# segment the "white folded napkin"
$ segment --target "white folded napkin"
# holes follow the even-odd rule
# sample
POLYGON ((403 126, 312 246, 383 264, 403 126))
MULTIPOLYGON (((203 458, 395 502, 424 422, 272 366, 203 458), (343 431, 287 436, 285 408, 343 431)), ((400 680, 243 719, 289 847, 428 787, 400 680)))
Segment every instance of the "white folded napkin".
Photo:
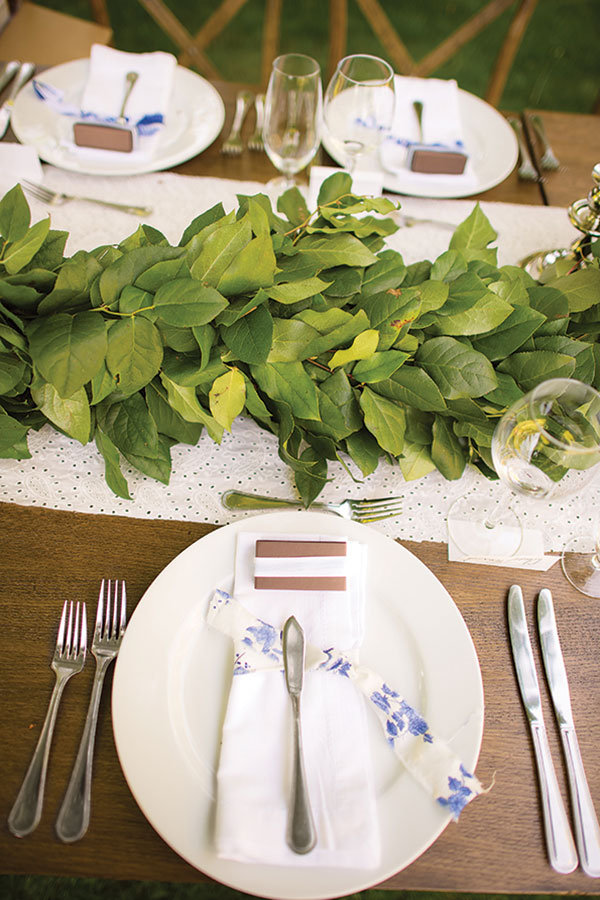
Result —
POLYGON ((39 184, 43 177, 42 167, 34 147, 13 143, 0 143, 0 198, 22 179, 26 179, 39 184))
POLYGON ((461 175, 432 174, 411 171, 409 167, 409 151, 416 144, 462 151, 468 155, 470 149, 466 143, 460 111, 458 88, 456 81, 431 78, 397 77, 395 81, 396 99, 394 121, 390 135, 383 142, 380 151, 381 164, 389 171, 402 173, 402 184, 419 186, 431 183, 432 179, 462 188, 477 183, 469 159, 461 175), (423 103, 422 124, 422 141, 419 136, 418 122, 413 104, 416 100, 423 103))
MULTIPOLYGON (((346 678, 334 678, 326 671, 306 672, 302 699, 302 726, 307 779, 318 838, 317 847, 304 857, 291 852, 285 840, 292 760, 292 713, 282 668, 281 648, 271 656, 276 670, 257 670, 251 660, 248 634, 241 633, 235 643, 235 673, 227 707, 217 779, 216 845, 219 856, 240 861, 303 866, 320 865, 369 869, 380 864, 380 844, 373 778, 363 699, 346 678)), ((348 541, 344 570, 348 585, 345 591, 254 590, 256 540, 276 536, 245 533, 238 536, 235 567, 235 596, 252 615, 252 636, 262 647, 267 660, 272 640, 279 641, 281 629, 289 616, 294 614, 304 631, 306 641, 321 646, 341 646, 352 655, 362 641, 364 616, 365 547, 348 541)), ((331 536, 287 535, 280 540, 332 541, 331 536)), ((276 572, 298 574, 297 561, 282 561, 276 572)), ((308 560, 300 568, 306 574, 308 560)), ((265 570, 261 560, 257 572, 265 570)))

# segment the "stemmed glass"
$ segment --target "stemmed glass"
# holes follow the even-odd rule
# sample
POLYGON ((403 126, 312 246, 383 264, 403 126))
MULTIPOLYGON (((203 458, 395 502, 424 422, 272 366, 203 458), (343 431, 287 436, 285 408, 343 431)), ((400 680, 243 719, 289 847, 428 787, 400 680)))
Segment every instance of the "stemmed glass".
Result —
POLYGON ((325 93, 324 106, 324 124, 331 147, 344 161, 346 169, 351 174, 356 170, 359 160, 363 161, 376 152, 383 139, 392 127, 395 102, 394 72, 391 66, 382 59, 369 55, 359 54, 345 57, 339 62, 325 93))
POLYGON ((279 194, 296 185, 294 176, 312 160, 320 144, 320 129, 322 113, 322 86, 319 64, 312 58, 302 54, 292 53, 280 56, 274 61, 265 99, 265 117, 263 129, 263 137, 266 153, 273 164, 283 175, 270 181, 267 186, 275 193, 279 194))
POLYGON ((458 499, 450 509, 448 516, 449 534, 463 553, 470 557, 509 558, 519 552, 523 539, 523 526, 511 506, 512 492, 551 501, 580 491, 595 477, 600 459, 600 394, 592 387, 574 379, 558 378, 544 381, 518 400, 504 413, 493 434, 491 452, 495 470, 506 489, 494 509, 490 511, 488 501, 475 491, 458 499))

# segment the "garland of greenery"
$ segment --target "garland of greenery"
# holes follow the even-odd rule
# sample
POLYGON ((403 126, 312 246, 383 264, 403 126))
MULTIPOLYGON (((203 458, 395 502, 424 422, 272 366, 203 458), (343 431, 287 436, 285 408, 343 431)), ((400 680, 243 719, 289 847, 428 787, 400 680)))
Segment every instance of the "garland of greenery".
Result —
POLYGON ((280 458, 294 469, 296 486, 306 506, 316 498, 327 480, 327 460, 338 460, 350 471, 354 463, 364 478, 374 471, 382 457, 399 465, 405 479, 416 479, 436 468, 448 479, 458 479, 468 461, 493 478, 490 448, 494 425, 508 405, 536 384, 550 377, 573 377, 600 388, 600 271, 597 257, 573 271, 555 270, 543 285, 516 266, 497 267, 496 250, 488 246, 497 236, 478 205, 453 234, 448 251, 435 260, 406 265, 398 252, 384 248, 385 237, 396 230, 391 200, 354 197, 349 176, 339 173, 325 181, 312 215, 295 189, 282 197, 275 213, 266 195, 238 196, 238 209, 226 215, 220 203, 192 220, 175 247, 157 230, 144 224, 123 242, 63 257, 67 233, 51 230, 49 218, 30 225, 30 210, 19 185, 0 201, 0 457, 28 458, 27 433, 48 423, 84 444, 93 439, 105 462, 106 482, 117 495, 129 499, 128 486, 119 466, 121 454, 136 469, 166 484, 171 471, 170 448, 176 442, 196 444, 204 427, 216 443, 241 413, 278 436, 280 458))

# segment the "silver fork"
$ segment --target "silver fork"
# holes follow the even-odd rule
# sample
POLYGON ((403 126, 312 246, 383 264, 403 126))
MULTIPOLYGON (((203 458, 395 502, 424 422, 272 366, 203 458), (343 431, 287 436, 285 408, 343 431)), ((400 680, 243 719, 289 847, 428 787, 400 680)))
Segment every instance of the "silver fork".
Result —
POLYGON ((255 129, 248 142, 248 148, 253 151, 264 151, 263 131, 264 117, 264 112, 265 94, 258 94, 255 98, 256 122, 255 129))
POLYGON ((540 177, 534 166, 529 153, 521 121, 514 117, 509 117, 508 122, 516 133, 519 149, 520 159, 521 161, 518 170, 518 176, 521 180, 532 181, 539 181, 540 177))
POLYGON ((38 826, 41 816, 50 747, 60 702, 65 685, 72 675, 81 672, 85 662, 87 641, 87 624, 85 603, 77 603, 73 617, 73 601, 64 601, 51 668, 56 674, 56 681, 50 700, 45 720, 31 761, 18 795, 8 818, 8 825, 11 832, 20 838, 32 832, 38 826))
POLYGON ((99 706, 105 674, 111 662, 117 656, 126 627, 126 595, 125 582, 121 582, 121 593, 120 610, 118 605, 119 582, 115 580, 111 602, 111 580, 107 581, 106 600, 106 609, 104 609, 105 581, 103 578, 100 590, 94 634, 91 649, 96 661, 96 668, 89 706, 83 733, 72 773, 56 822, 56 833, 62 841, 69 843, 79 840, 86 832, 89 824, 91 803, 91 783, 94 746, 99 706))
POLYGON ((245 117, 253 102, 253 94, 249 91, 243 90, 238 92, 236 99, 236 106, 233 124, 230 134, 221 147, 221 152, 227 155, 241 155, 243 148, 241 136, 241 130, 245 117))
POLYGON ((534 129, 542 147, 542 155, 540 159, 540 165, 543 170, 554 171, 560 167, 560 163, 553 151, 548 141, 543 123, 539 115, 535 114, 530 116, 531 125, 534 129))
MULTIPOLYGON (((345 518, 353 520, 364 524, 400 515, 402 511, 401 497, 390 497, 377 499, 363 500, 347 499, 339 503, 329 503, 315 502, 310 505, 310 510, 327 510, 345 518)), ((232 510, 245 510, 275 508, 299 508, 303 505, 298 501, 277 498, 231 490, 222 495, 222 503, 225 508, 232 510)))
POLYGON ((123 204, 115 202, 85 196, 73 195, 62 192, 52 190, 44 186, 22 179, 20 183, 27 193, 34 197, 42 202, 52 205, 61 205, 67 202, 75 200, 88 202, 115 209, 135 215, 150 215, 152 212, 152 208, 148 207, 123 204))

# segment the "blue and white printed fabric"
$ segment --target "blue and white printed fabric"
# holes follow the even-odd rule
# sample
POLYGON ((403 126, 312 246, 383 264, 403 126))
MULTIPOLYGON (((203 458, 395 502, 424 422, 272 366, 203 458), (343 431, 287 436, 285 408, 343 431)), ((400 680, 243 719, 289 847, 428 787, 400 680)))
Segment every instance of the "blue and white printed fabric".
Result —
POLYGON ((477 778, 466 770, 446 743, 436 738, 421 715, 373 671, 359 664, 357 651, 363 638, 365 547, 348 541, 350 566, 347 592, 331 593, 314 597, 316 592, 256 591, 251 587, 252 561, 250 555, 258 534, 239 535, 234 596, 218 590, 209 605, 207 622, 234 640, 233 678, 223 729, 223 739, 217 778, 216 844, 218 855, 238 860, 277 864, 342 866, 369 869, 377 866, 380 858, 380 840, 366 716, 376 714, 382 726, 382 737, 433 799, 457 818, 462 808, 482 790, 477 778), (306 633, 306 674, 302 704, 304 748, 309 789, 319 839, 316 848, 303 858, 291 853, 285 842, 291 756, 291 709, 283 672, 281 630, 288 615, 295 615, 306 633))

